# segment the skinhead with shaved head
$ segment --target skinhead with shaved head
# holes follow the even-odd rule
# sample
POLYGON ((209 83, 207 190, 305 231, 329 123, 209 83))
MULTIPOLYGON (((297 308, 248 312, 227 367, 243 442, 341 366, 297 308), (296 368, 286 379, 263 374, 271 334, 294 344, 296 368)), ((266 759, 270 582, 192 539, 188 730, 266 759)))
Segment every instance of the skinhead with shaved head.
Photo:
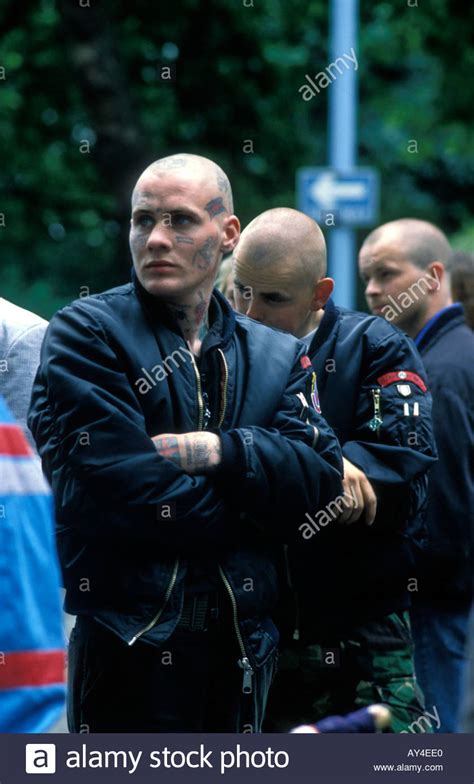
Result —
POLYGON ((220 166, 214 162, 202 156, 186 153, 181 153, 159 159, 150 164, 141 176, 143 177, 146 173, 164 174, 169 172, 182 173, 186 172, 186 176, 189 177, 194 169, 197 179, 201 178, 203 184, 212 184, 213 179, 214 180, 218 190, 222 195, 225 208, 230 215, 234 212, 232 192, 229 180, 226 174, 220 166))
POLYGON ((67 610, 78 617, 70 643, 68 729, 77 733, 86 723, 92 732, 243 732, 247 726, 260 733, 268 692, 276 666, 278 633, 271 616, 278 597, 276 544, 294 536, 295 519, 303 518, 306 510, 330 504, 341 491, 342 458, 336 437, 320 413, 301 402, 311 378, 301 342, 236 314, 214 284, 221 260, 235 248, 240 231, 228 178, 217 164, 199 155, 179 154, 156 160, 140 176, 133 191, 130 244, 133 259, 132 282, 72 303, 53 317, 44 340, 30 422, 57 500, 67 610), (94 590, 82 591, 77 575, 85 573, 94 590), (172 667, 163 667, 163 646, 172 658, 172 667), (85 450, 78 443, 79 430, 88 442, 85 450), (268 356, 278 356, 269 368, 268 356))
MULTIPOLYGON (((306 343, 308 366, 315 372, 306 398, 322 411, 341 442, 344 466, 343 494, 333 514, 317 512, 300 523, 301 543, 293 542, 288 546, 288 563, 300 617, 282 617, 279 624, 291 634, 283 640, 284 649, 267 708, 267 731, 285 731, 293 724, 317 721, 327 714, 349 711, 378 700, 381 692, 393 715, 392 731, 400 731, 424 714, 413 670, 413 661, 405 609, 408 602, 406 575, 411 561, 404 542, 410 509, 410 523, 417 532, 418 507, 422 510, 425 488, 420 478, 432 463, 430 400, 426 395, 420 360, 408 338, 379 318, 337 307, 330 297, 334 283, 326 274, 326 245, 320 228, 311 218, 293 209, 277 208, 262 213, 246 227, 234 252, 235 294, 237 310, 264 324, 290 332, 306 343), (349 653, 339 663, 337 679, 329 679, 327 667, 314 656, 314 644, 324 647, 329 639, 349 653), (404 414, 402 394, 408 394, 420 413, 416 444, 409 436, 412 423, 404 414), (409 378, 414 382, 398 389, 394 381, 409 378), (324 594, 325 602, 315 602, 313 597, 324 594), (405 683, 402 698, 399 683, 405 683), (314 549, 306 541, 314 538, 314 549)), ((274 358, 269 354, 268 368, 274 358)))
POLYGON ((146 168, 139 178, 133 191, 130 245, 135 271, 141 284, 148 293, 164 303, 174 314, 186 339, 197 342, 209 304, 214 283, 222 256, 232 250, 239 238, 240 224, 233 212, 233 201, 229 180, 221 168, 211 160, 197 155, 179 154, 159 159, 146 168))
POLYGON ((396 324, 412 337, 418 333, 424 323, 441 308, 452 303, 446 264, 452 251, 444 233, 430 222, 414 219, 401 219, 381 225, 365 239, 359 254, 359 270, 366 287, 365 294, 370 311, 396 324))
POLYGON ((237 310, 272 327, 279 328, 301 337, 311 332, 317 324, 321 316, 320 310, 332 292, 333 281, 326 277, 326 244, 321 230, 316 222, 302 213, 289 208, 274 208, 263 213, 254 219, 242 233, 240 241, 234 252, 234 291, 237 310))

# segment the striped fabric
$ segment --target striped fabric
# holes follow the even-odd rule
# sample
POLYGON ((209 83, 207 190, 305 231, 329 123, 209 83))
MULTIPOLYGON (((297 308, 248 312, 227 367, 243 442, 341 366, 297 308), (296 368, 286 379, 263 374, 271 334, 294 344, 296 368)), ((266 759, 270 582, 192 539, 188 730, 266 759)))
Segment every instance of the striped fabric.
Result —
POLYGON ((0 732, 43 732, 48 730, 61 714, 65 697, 64 674, 64 641, 60 600, 60 579, 54 539, 52 497, 41 471, 39 461, 34 455, 20 427, 16 425, 4 401, 0 395, 0 685, 0 732))

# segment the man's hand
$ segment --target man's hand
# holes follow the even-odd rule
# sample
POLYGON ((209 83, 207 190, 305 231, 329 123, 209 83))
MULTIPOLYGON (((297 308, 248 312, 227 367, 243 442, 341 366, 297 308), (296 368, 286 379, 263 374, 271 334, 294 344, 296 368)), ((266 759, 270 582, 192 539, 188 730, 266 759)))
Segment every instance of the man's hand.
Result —
POLYGON ((221 461, 221 442, 219 436, 208 432, 197 431, 183 434, 164 434, 156 436, 152 439, 159 454, 163 457, 174 462, 189 474, 197 474, 210 473, 217 468, 221 461))
POLYGON ((377 500, 373 487, 363 472, 353 464, 343 457, 344 471, 343 487, 345 504, 350 502, 350 506, 345 509, 338 518, 338 522, 343 523, 352 523, 362 518, 367 525, 372 525, 376 516, 377 500))

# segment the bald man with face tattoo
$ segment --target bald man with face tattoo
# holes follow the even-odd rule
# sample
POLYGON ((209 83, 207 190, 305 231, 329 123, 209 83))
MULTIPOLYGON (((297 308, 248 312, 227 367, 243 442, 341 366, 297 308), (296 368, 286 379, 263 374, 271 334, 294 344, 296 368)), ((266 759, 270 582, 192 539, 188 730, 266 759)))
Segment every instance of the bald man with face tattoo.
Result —
POLYGON ((336 307, 331 298, 334 282, 326 276, 326 249, 323 234, 312 219, 294 210, 281 208, 265 212, 247 226, 234 252, 235 295, 237 310, 255 320, 297 336, 306 343, 314 375, 308 393, 329 421, 341 443, 344 462, 343 496, 323 513, 308 509, 299 526, 300 537, 286 552, 288 590, 278 618, 283 634, 279 671, 271 691, 266 721, 268 731, 284 731, 291 725, 314 722, 329 714, 342 714, 375 702, 387 703, 393 713, 392 731, 401 732, 423 715, 424 703, 414 675, 412 643, 407 610, 409 603, 409 582, 413 574, 413 548, 423 540, 422 514, 425 498, 427 469, 432 465, 434 450, 430 415, 431 405, 422 364, 410 341, 399 331, 378 318, 336 307))
POLYGON ((309 374, 304 344, 235 314, 213 283, 223 254, 233 250, 240 232, 228 178, 217 164, 200 156, 181 154, 156 160, 139 177, 132 194, 130 240, 133 263, 132 282, 72 303, 54 316, 46 335, 28 419, 57 502, 58 544, 66 590, 66 610, 78 616, 69 645, 68 721, 71 732, 259 732, 276 658, 278 634, 270 615, 277 598, 276 543, 289 538, 307 508, 325 506, 341 491, 341 458, 336 438, 321 415, 303 401, 309 374), (268 355, 277 355, 270 369, 266 367, 268 355))

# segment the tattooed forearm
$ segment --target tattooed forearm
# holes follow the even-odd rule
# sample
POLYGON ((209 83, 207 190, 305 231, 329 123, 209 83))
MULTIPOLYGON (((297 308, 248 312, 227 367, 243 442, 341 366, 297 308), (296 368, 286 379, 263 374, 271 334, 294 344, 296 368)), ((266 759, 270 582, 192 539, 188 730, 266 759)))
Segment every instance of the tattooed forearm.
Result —
POLYGON ((216 197, 211 200, 206 204, 204 209, 208 212, 210 218, 212 219, 223 212, 226 212, 226 207, 224 206, 222 197, 216 197))
POLYGON ((178 437, 174 435, 161 435, 153 438, 153 441, 157 450, 162 457, 180 463, 180 454, 178 437))
POLYGON ((221 443, 219 438, 213 433, 198 433, 185 434, 184 436, 186 447, 186 464, 183 468, 189 473, 209 473, 217 467, 221 459, 221 443))
POLYGON ((193 266, 196 265, 199 269, 204 270, 208 269, 209 267, 215 259, 215 251, 218 243, 218 239, 210 236, 205 241, 201 247, 197 249, 193 257, 193 266))
POLYGON ((211 451, 207 445, 207 444, 200 442, 193 442, 190 437, 185 436, 185 441, 187 449, 190 453, 188 461, 188 467, 192 470, 201 470, 208 467, 211 451))
POLYGON ((174 462, 189 474, 209 473, 216 469, 221 460, 221 443, 219 437, 212 433, 199 431, 185 434, 167 434, 156 436, 152 439, 159 454, 163 457, 174 462))
POLYGON ((184 460, 185 465, 191 465, 193 460, 193 450, 191 440, 186 436, 184 436, 185 456, 185 462, 184 460))

